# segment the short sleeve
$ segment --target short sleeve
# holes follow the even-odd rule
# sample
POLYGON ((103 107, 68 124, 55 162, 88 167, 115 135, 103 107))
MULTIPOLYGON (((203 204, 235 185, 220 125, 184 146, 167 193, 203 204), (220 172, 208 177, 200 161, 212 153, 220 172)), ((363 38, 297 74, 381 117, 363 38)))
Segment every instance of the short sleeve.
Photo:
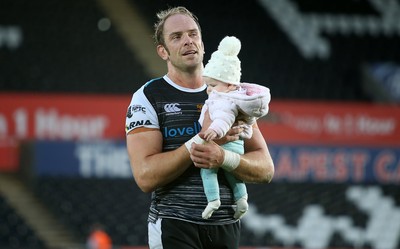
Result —
POLYGON ((144 92, 144 86, 143 86, 133 94, 131 101, 127 109, 126 119, 125 126, 125 130, 126 134, 135 129, 141 127, 150 128, 154 128, 159 129, 159 125, 158 121, 157 114, 152 105, 149 101, 144 92))

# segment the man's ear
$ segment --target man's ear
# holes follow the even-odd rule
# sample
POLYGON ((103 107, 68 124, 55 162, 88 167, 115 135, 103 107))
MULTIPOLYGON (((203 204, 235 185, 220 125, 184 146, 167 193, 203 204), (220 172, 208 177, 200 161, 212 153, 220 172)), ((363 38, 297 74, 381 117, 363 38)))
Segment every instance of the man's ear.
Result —
POLYGON ((157 48, 157 52, 160 57, 164 60, 167 60, 169 56, 169 54, 166 48, 162 45, 158 45, 157 48))

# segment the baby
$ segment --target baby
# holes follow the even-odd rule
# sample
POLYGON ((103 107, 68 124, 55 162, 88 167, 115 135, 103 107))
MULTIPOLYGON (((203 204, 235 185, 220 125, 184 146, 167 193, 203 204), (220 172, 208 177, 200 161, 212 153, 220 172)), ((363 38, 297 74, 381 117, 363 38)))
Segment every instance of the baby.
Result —
MULTIPOLYGON (((205 131, 203 132, 205 141, 209 141, 223 137, 236 121, 240 120, 245 124, 239 125, 244 130, 239 135, 241 139, 222 145, 226 149, 240 154, 244 154, 244 143, 243 139, 251 138, 253 133, 252 126, 258 118, 266 115, 269 109, 268 105, 270 101, 270 92, 268 88, 260 85, 249 83, 240 83, 241 71, 240 61, 237 56, 241 48, 241 43, 236 37, 230 36, 226 36, 220 43, 217 51, 213 53, 208 63, 205 67, 203 73, 204 80, 207 85, 207 92, 209 96, 204 105, 200 116, 199 121, 205 131), (211 123, 205 124, 205 115, 208 115, 208 119, 211 123)), ((204 188, 208 204, 202 214, 203 219, 209 219, 213 212, 218 209, 221 204, 219 192, 219 185, 217 177, 218 169, 201 169, 201 174, 204 188)), ((245 184, 228 172, 224 171, 227 180, 233 192, 235 200, 236 206, 234 218, 239 219, 247 212, 248 208, 247 200, 248 196, 245 184)))

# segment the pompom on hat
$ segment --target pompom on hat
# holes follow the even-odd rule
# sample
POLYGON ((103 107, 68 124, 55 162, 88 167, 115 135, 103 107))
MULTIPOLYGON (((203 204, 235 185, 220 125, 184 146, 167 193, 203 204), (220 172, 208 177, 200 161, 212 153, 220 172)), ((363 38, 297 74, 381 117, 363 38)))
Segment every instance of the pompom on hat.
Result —
POLYGON ((218 47, 218 50, 212 54, 210 59, 206 65, 203 71, 203 75, 223 82, 238 85, 240 84, 241 72, 241 63, 238 57, 241 48, 241 44, 240 40, 233 36, 227 36, 222 39, 218 47))

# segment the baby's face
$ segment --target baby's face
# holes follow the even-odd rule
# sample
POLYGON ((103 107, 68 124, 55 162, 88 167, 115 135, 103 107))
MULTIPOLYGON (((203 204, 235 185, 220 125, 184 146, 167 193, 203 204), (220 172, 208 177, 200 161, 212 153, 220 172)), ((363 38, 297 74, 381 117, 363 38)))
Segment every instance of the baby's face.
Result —
POLYGON ((207 86, 207 94, 209 94, 214 90, 218 92, 227 92, 232 91, 231 87, 232 85, 227 83, 207 77, 203 77, 204 80, 207 86))

